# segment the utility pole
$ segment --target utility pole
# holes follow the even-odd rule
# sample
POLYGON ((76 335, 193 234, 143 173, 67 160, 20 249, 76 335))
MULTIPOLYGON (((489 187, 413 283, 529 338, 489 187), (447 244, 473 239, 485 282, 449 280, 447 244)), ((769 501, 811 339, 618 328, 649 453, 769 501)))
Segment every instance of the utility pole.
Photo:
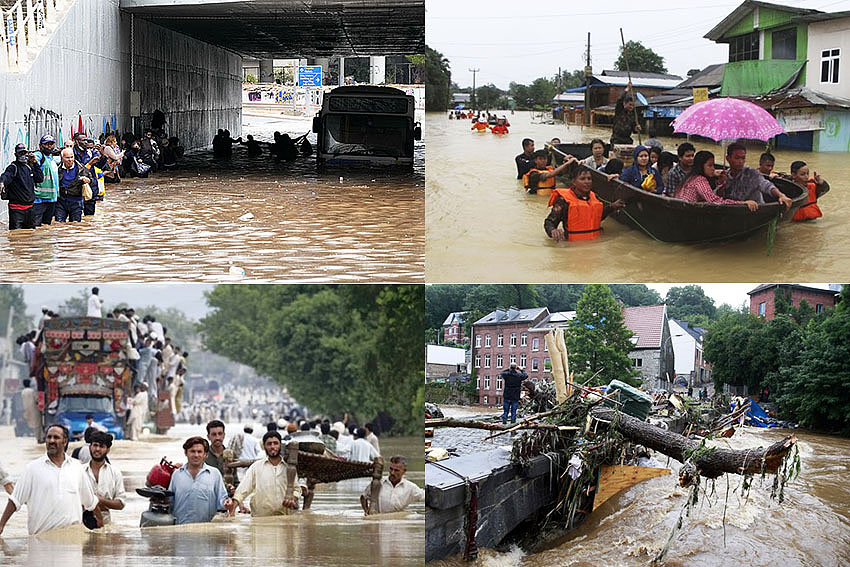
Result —
POLYGON ((590 32, 588 32, 587 37, 586 65, 585 70, 585 81, 584 122, 585 126, 590 124, 590 79, 592 72, 590 53, 590 32))
POLYGON ((473 90, 471 100, 472 109, 477 110, 475 89, 476 91, 476 73, 481 70, 477 68, 475 69, 469 69, 469 71, 473 73, 473 90))

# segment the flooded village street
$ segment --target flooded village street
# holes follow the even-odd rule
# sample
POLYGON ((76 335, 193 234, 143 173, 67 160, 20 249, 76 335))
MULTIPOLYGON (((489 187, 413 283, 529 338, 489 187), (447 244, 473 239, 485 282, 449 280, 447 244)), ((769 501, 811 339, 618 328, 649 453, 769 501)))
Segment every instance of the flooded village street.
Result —
MULTIPOLYGON (((246 147, 235 145, 232 160, 215 160, 210 151, 192 153, 179 163, 177 171, 156 173, 147 179, 124 179, 120 184, 107 186, 105 201, 98 204, 95 217, 84 217, 82 223, 55 223, 37 229, 0 232, 0 264, 7 282, 118 281, 136 282, 160 280, 206 282, 235 281, 269 282, 282 280, 304 282, 423 282, 424 261, 424 142, 416 142, 414 169, 360 169, 331 168, 317 171, 315 157, 301 157, 295 162, 276 161, 265 152, 261 157, 248 159, 246 147)), ((269 113, 246 115, 243 120, 243 136, 252 133, 259 141, 272 141, 274 130, 291 131, 295 137, 310 130, 310 119, 284 119, 269 113)))
MULTIPOLYGON (((367 566, 421 566, 424 552, 423 503, 414 504, 407 511, 364 518, 358 497, 368 483, 368 478, 318 485, 312 509, 292 515, 252 519, 248 514, 211 523, 139 529, 140 514, 148 508, 148 501, 135 493, 135 489, 144 486, 146 473, 164 456, 175 463, 185 461, 181 444, 188 436, 206 434, 202 425, 178 424, 166 436, 150 435, 137 442, 122 440, 114 442, 109 458, 123 470, 127 499, 126 508, 111 512, 114 524, 92 533, 80 524, 31 537, 27 537, 26 510, 19 511, 6 527, 0 540, 0 562, 4 567, 61 565, 192 566, 292 565, 342 567, 367 566)), ((4 464, 9 471, 20 471, 27 462, 44 454, 44 445, 37 445, 33 437, 14 437, 11 426, 0 427, 0 443, 4 449, 4 464)), ((387 438, 381 440, 387 454, 411 454, 406 477, 420 486, 424 483, 424 462, 419 452, 421 438, 387 438)), ((5 506, 8 495, 0 495, 0 506, 5 506)), ((233 431, 242 430, 236 423, 227 425, 233 431)))
MULTIPOLYGON (((694 245, 659 242, 608 217, 603 223, 602 238, 585 242, 555 243, 544 233, 543 222, 547 214, 547 196, 526 194, 516 176, 515 156, 522 152, 521 139, 532 138, 537 149, 556 136, 563 142, 588 142, 594 138, 610 139, 611 129, 536 123, 531 112, 519 111, 507 115, 512 127, 506 136, 471 133, 469 120, 449 120, 445 114, 427 113, 425 125, 430 142, 428 147, 426 277, 429 282, 497 281, 501 282, 684 281, 694 278, 714 282, 745 281, 805 281, 812 273, 827 279, 842 280, 850 263, 850 237, 844 228, 850 205, 844 197, 844 181, 850 173, 846 154, 776 151, 776 170, 787 172, 791 161, 801 159, 831 184, 832 189, 818 202, 824 217, 811 222, 779 223, 772 255, 767 256, 767 234, 765 230, 739 241, 694 245)), ((673 151, 685 138, 659 138, 667 150, 673 151)), ((746 164, 757 167, 759 152, 750 145, 746 164)), ((720 156, 721 146, 695 142, 696 150, 707 149, 720 156)))

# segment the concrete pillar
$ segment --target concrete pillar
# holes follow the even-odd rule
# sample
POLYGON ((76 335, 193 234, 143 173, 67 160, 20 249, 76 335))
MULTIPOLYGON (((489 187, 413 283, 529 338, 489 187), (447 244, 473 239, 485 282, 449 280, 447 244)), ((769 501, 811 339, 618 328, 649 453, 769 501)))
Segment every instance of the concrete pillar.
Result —
POLYGON ((345 78, 345 58, 341 56, 339 58, 338 82, 338 86, 343 86, 345 78))
POLYGON ((380 84, 385 83, 386 69, 386 56, 369 56, 370 64, 370 84, 380 84))
POLYGON ((259 74, 258 79, 259 83, 274 83, 274 61, 270 59, 268 60, 259 60, 259 74))

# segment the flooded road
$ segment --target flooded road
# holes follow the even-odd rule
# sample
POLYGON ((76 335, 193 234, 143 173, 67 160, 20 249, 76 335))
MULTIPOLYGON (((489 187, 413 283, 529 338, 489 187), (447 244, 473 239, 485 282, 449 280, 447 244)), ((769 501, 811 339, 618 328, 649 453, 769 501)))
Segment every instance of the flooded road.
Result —
MULTIPOLYGON (((717 479, 714 493, 710 481, 704 480, 702 486, 709 494, 700 493, 700 500, 673 539, 663 566, 721 567, 742 562, 755 567, 778 565, 785 567, 850 565, 850 480, 846 477, 850 463, 850 439, 827 436, 797 431, 802 469, 799 477, 786 485, 783 505, 768 497, 773 478, 755 479, 745 503, 740 487, 741 477, 729 475, 728 507, 724 510, 727 487, 726 478, 717 479), (726 517, 725 536, 723 524, 724 512, 726 517)), ((517 548, 503 553, 483 549, 477 561, 469 565, 457 557, 429 564, 445 567, 534 567, 647 566, 666 542, 686 499, 687 491, 678 487, 676 471, 680 465, 673 461, 671 475, 645 481, 617 495, 601 506, 579 527, 545 551, 528 555, 517 548)), ((769 445, 789 434, 784 430, 743 429, 728 441, 731 447, 739 449, 769 445)), ((656 453, 656 458, 666 464, 665 456, 656 453)))
MULTIPOLYGON (((768 257, 765 231, 738 242, 698 245, 684 245, 659 242, 610 218, 603 221, 604 234, 598 240, 556 244, 547 237, 542 226, 547 213, 547 197, 526 194, 517 180, 514 157, 522 152, 521 141, 526 137, 534 139, 538 149, 555 136, 566 142, 610 138, 610 130, 560 125, 532 124, 529 112, 507 115, 512 126, 508 136, 472 133, 469 121, 448 120, 444 114, 427 114, 425 124, 428 138, 426 278, 428 282, 582 282, 593 281, 630 282, 709 281, 804 281, 814 272, 828 279, 843 280, 850 262, 850 235, 845 229, 850 203, 845 197, 846 180, 850 173, 848 154, 776 151, 776 170, 788 172, 791 161, 801 158, 830 182, 831 191, 818 202, 825 217, 806 223, 784 223, 778 227, 772 256, 768 257)), ((757 166, 759 152, 749 149, 747 165, 757 166)), ((720 147, 696 143, 697 150, 707 149, 720 156, 720 147)), ((684 139, 661 139, 668 150, 684 139)))
MULTIPOLYGON (((50 565, 76 567, 80 565, 166 566, 296 565, 306 567, 419 566, 424 556, 424 504, 416 503, 403 512, 365 519, 359 504, 359 495, 368 483, 369 479, 356 479, 333 484, 319 484, 311 510, 284 517, 251 519, 248 514, 214 523, 139 529, 140 514, 147 509, 148 501, 135 493, 135 488, 143 486, 148 470, 164 456, 175 462, 185 462, 181 444, 188 436, 205 434, 204 427, 181 424, 170 430, 168 436, 152 436, 140 442, 115 441, 109 457, 123 471, 127 496, 126 509, 111 512, 114 524, 96 532, 90 532, 81 526, 73 526, 34 537, 27 537, 25 508, 13 515, 0 539, 0 563, 5 567, 23 565, 43 567, 50 565)), ((26 463, 44 453, 44 445, 37 446, 33 438, 14 438, 11 427, 1 427, 0 434, 4 465, 15 481, 26 463)), ((381 446, 386 457, 398 453, 409 456, 408 478, 420 486, 424 486, 424 464, 421 438, 382 438, 381 446)), ((4 491, 0 497, 0 507, 5 507, 7 498, 4 491)), ((235 424, 228 424, 228 430, 242 430, 235 424)))
MULTIPOLYGON (((333 169, 318 173, 313 156, 290 163, 274 161, 266 155, 249 160, 245 146, 235 146, 232 160, 214 160, 210 153, 187 156, 173 173, 160 172, 147 179, 124 179, 120 184, 107 186, 106 201, 97 205, 97 214, 78 223, 55 224, 35 230, 7 231, 5 224, 0 231, 0 273, 6 282, 125 281, 221 281, 378 282, 424 282, 424 142, 417 142, 414 170, 367 169, 358 171, 333 169), (250 212, 252 219, 239 219, 250 212)), ((275 129, 298 136, 310 130, 310 120, 283 119, 268 115, 245 115, 242 135, 253 134, 256 139, 271 142, 275 129)))

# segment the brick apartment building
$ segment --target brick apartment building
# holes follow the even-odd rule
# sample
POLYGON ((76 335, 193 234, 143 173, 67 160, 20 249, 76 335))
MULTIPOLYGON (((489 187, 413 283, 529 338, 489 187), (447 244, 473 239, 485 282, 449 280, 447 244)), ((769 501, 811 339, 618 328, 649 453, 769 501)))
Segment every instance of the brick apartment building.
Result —
POLYGON ((839 293, 833 290, 816 288, 793 284, 763 284, 748 292, 750 299, 750 313, 764 317, 768 321, 773 319, 775 312, 775 290, 780 289, 789 297, 793 306, 798 307, 803 299, 819 314, 825 309, 834 307, 839 299, 839 293))
MULTIPOLYGON (((523 367, 531 380, 551 380, 550 360, 544 337, 552 328, 566 328, 576 312, 560 312, 550 313, 547 307, 529 309, 498 309, 473 323, 472 364, 475 372, 480 405, 497 406, 502 404, 503 383, 499 375, 514 362, 523 367)), ((634 368, 640 372, 640 377, 651 387, 668 387, 673 373, 674 357, 665 304, 654 306, 624 308, 624 322, 633 333, 634 350, 628 354, 634 368)))
POLYGON ((453 342, 460 345, 469 339, 465 334, 464 328, 465 316, 467 312, 451 312, 442 325, 443 335, 443 342, 453 342))

